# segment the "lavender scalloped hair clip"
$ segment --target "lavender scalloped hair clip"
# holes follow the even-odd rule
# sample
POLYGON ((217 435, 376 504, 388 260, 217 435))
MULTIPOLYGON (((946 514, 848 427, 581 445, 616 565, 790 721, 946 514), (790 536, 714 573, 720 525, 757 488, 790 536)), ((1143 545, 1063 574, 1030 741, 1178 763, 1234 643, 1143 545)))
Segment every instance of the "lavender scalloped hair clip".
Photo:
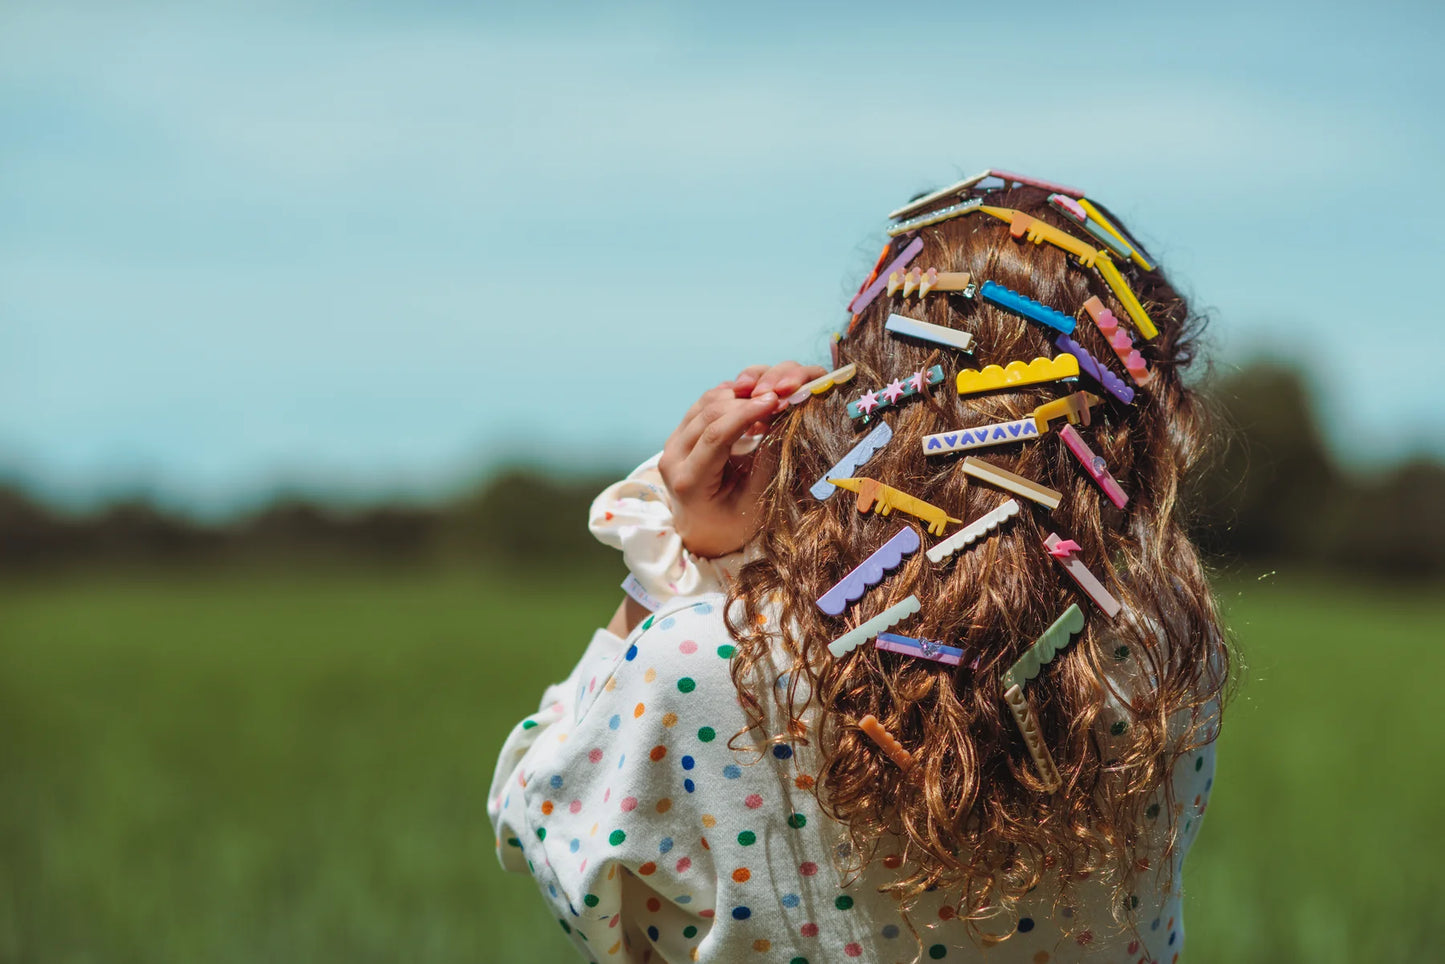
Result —
POLYGON ((1080 370, 1091 377, 1109 393, 1125 404, 1132 404, 1136 391, 1095 358, 1074 339, 1067 334, 1060 334, 1055 339, 1055 345, 1061 350, 1075 356, 1079 363, 1080 370))
POLYGON ((889 571, 898 567, 906 556, 916 552, 922 544, 917 531, 910 527, 905 526, 839 581, 827 592, 816 600, 817 607, 828 615, 837 616, 842 614, 851 603, 861 598, 868 588, 879 583, 889 571))

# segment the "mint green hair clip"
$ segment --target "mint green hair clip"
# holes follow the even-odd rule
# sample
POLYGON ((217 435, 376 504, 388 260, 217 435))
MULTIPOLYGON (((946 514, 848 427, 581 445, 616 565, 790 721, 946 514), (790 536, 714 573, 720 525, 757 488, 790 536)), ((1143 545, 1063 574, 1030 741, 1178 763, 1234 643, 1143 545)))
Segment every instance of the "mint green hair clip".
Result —
POLYGON ((1041 635, 1006 673, 1002 684, 1006 690, 1015 685, 1020 686, 1036 677, 1043 666, 1051 662, 1054 657, 1070 645, 1073 636, 1084 630, 1085 618, 1078 604, 1071 604, 1067 610, 1041 635))

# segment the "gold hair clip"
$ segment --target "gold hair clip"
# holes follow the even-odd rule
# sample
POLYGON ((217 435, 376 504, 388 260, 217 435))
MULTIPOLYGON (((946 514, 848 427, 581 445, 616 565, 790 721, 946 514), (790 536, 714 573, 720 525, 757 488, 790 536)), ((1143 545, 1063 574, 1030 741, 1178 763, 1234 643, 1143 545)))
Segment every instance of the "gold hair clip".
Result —
POLYGON ((1100 253, 1096 248, 1047 223, 1015 209, 983 206, 979 210, 1010 224, 1010 233, 1014 238, 1024 237, 1036 244, 1046 241, 1079 259, 1080 263, 1088 267, 1093 267, 1100 253))
POLYGON ((1005 690, 1004 698, 1011 710, 1046 791, 1054 792, 1061 786, 1062 780, 1050 753, 1043 740, 1037 717, 1030 702, 1024 695, 1021 687, 1016 684, 1005 690))
POLYGON ((1035 408, 1032 415, 1041 434, 1049 431, 1052 420, 1061 417, 1066 417, 1069 423, 1089 425, 1091 420, 1091 407, 1103 401, 1100 397, 1085 391, 1077 391, 1066 397, 1049 402, 1035 408))
POLYGON ((966 272, 941 272, 934 268, 926 269, 913 268, 906 271, 894 271, 889 275, 887 283, 887 294, 891 296, 901 287, 905 298, 911 296, 916 290, 920 297, 928 295, 931 291, 961 292, 967 297, 971 297, 976 287, 973 283, 970 274, 966 272))

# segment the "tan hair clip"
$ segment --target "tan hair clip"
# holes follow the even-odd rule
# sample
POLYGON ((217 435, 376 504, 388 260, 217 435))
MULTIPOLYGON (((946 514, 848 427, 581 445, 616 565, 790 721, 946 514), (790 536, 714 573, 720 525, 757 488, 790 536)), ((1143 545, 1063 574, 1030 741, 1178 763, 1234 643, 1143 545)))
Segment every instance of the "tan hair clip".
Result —
POLYGON ((912 756, 899 742, 878 720, 875 715, 869 714, 861 718, 858 725, 874 742, 878 744, 900 769, 906 772, 912 765, 912 756))
POLYGON ((1062 781, 1052 756, 1043 741, 1037 718, 1032 705, 1024 695, 1021 687, 1016 684, 1005 690, 1004 698, 1011 710, 1046 791, 1053 792, 1061 787, 1062 781))

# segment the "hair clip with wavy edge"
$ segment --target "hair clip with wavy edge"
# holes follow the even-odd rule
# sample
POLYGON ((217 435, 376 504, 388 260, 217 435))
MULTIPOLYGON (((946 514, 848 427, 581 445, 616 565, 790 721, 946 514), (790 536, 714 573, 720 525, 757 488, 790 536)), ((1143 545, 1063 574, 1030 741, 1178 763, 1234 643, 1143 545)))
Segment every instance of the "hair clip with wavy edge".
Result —
POLYGON ((990 176, 991 171, 984 171, 949 186, 915 199, 888 214, 888 219, 892 220, 906 216, 931 204, 948 197, 961 194, 990 176))
POLYGON ((1074 188, 1001 170, 994 169, 989 171, 990 175, 1006 182, 1019 183, 1039 188, 1048 191, 1082 198, 1084 192, 1074 188))
POLYGON ((927 550, 925 554, 930 561, 939 563, 995 530, 1004 522, 1018 514, 1020 506, 1016 500, 1008 499, 1004 503, 975 520, 956 533, 927 550))
POLYGON ((1028 297, 992 281, 985 281, 980 288, 978 294, 986 300, 1006 310, 1066 334, 1073 333, 1076 323, 1074 319, 1053 308, 1043 305, 1028 297))
POLYGON ((969 272, 941 272, 934 268, 922 269, 915 267, 902 272, 896 271, 888 276, 887 294, 892 297, 901 287, 904 298, 912 296, 916 290, 919 297, 923 297, 935 291, 958 293, 965 297, 972 298, 977 288, 969 272))
POLYGON ((899 742, 877 719, 873 714, 867 714, 859 720, 859 726, 885 753, 900 769, 906 772, 912 767, 912 756, 899 742))
POLYGON ((916 552, 921 547, 921 540, 916 530, 911 527, 905 526, 841 579, 822 596, 816 600, 817 607, 826 614, 833 616, 841 615, 851 603, 861 598, 868 588, 881 582, 886 573, 898 567, 906 556, 916 552))
POLYGON ((915 372, 905 379, 896 379, 881 390, 867 392, 847 405, 847 412, 852 418, 868 420, 880 411, 921 392, 924 388, 936 385, 944 380, 942 365, 935 365, 928 369, 915 372))
POLYGON ((1025 237, 1029 241, 1039 244, 1045 241, 1077 258, 1085 267, 1094 267, 1099 251, 1088 243, 1069 234, 1054 226, 1016 209, 990 206, 982 206, 980 210, 998 219, 1010 224, 1010 235, 1015 238, 1025 237))
POLYGON ((1146 340, 1152 339, 1158 335, 1158 330, 1111 259, 1107 254, 1101 254, 1095 265, 1095 267, 1123 306, 1137 329, 1146 340))
POLYGON ((890 314, 885 326, 886 330, 897 335, 914 338, 938 344, 965 352, 972 353, 973 334, 967 332, 921 321, 898 314, 890 314))
POLYGON ((1056 509, 1062 500, 1062 493, 992 465, 972 456, 966 456, 961 466, 964 473, 982 481, 1014 493, 1042 505, 1051 510, 1056 509))
POLYGON ((850 363, 806 383, 786 399, 788 405, 795 405, 807 400, 810 396, 823 394, 838 384, 846 383, 854 378, 856 374, 856 364, 850 363))
POLYGON ((1087 214, 1090 219, 1098 224, 1122 243, 1128 246, 1130 250, 1128 257, 1139 267, 1146 271, 1153 271, 1155 267, 1137 241, 1129 237, 1116 226, 1112 224, 1102 212, 1086 198, 1081 197, 1077 200, 1080 206, 1087 214))
POLYGON ((1103 401, 1099 397, 1084 391, 1077 391, 1063 398, 1046 403, 1035 408, 1032 416, 1041 434, 1049 431, 1052 420, 1064 416, 1069 423, 1089 425, 1091 421, 1091 407, 1103 401))
POLYGON ((887 423, 880 421, 874 429, 857 443, 817 481, 813 485, 809 491, 814 498, 825 501, 838 489, 830 482, 830 477, 850 475, 856 471, 893 438, 891 427, 887 423))
POLYGON ((1080 226, 1117 257, 1128 259, 1133 247, 1121 238, 1117 237, 1099 223, 1091 219, 1088 212, 1079 201, 1062 194, 1054 194, 1049 197, 1049 203, 1072 222, 1080 226))
POLYGON ((1131 404, 1136 394, 1134 390, 1071 337, 1065 334, 1058 334, 1055 339, 1055 345, 1064 352, 1075 357, 1081 371, 1088 375, 1104 389, 1124 404, 1131 404))
POLYGON ((888 276, 894 272, 905 269, 924 247, 922 238, 914 238, 893 261, 880 271, 877 277, 849 304, 848 309, 852 314, 855 324, 857 318, 887 286, 888 276))
POLYGON ((1115 315, 1095 296, 1084 302, 1084 308, 1124 365, 1127 372, 1136 385, 1144 388, 1153 377, 1143 356, 1135 349, 1128 332, 1123 329, 1115 315))
POLYGON ((1054 358, 1038 357, 1028 362, 1017 360, 1009 363, 1005 366, 989 365, 980 370, 968 369, 959 372, 956 378, 957 393, 961 395, 972 394, 1018 386, 1077 378, 1079 374, 1079 363, 1069 355, 1060 355, 1054 358))
POLYGON ((836 658, 841 658, 863 643, 908 617, 918 612, 921 607, 916 595, 911 595, 839 637, 828 644, 829 652, 836 658))
POLYGON ((1004 675, 1003 682, 1005 687, 1021 686, 1037 676, 1043 665, 1047 665, 1059 653, 1070 645, 1073 637, 1084 629, 1085 617, 1077 604, 1071 604, 1024 653, 1004 675))
POLYGON ((1093 452, 1075 428, 1067 424, 1061 427, 1059 434, 1070 451, 1088 474, 1117 508, 1123 509, 1128 501, 1128 496, 1112 476, 1104 459, 1093 452))
POLYGON ((1031 704, 1025 696, 1020 686, 1014 685, 1005 689, 1004 698, 1012 713, 1046 792, 1055 792, 1062 784, 1062 780, 1048 748, 1044 743, 1036 715, 1031 704))
POLYGON ((884 632, 878 634, 874 644, 877 649, 931 660, 949 665, 959 666, 965 653, 962 649, 931 640, 884 632))
POLYGON ((828 478, 830 484, 857 494, 856 508, 861 514, 876 508, 877 513, 886 517, 896 508, 927 522, 930 535, 939 536, 949 522, 959 523, 963 520, 948 516, 944 510, 906 493, 868 477, 828 478))
POLYGON ((936 455, 1038 438, 1041 434, 1037 421, 1030 416, 1016 420, 989 424, 970 429, 964 429, 922 436, 921 442, 924 455, 936 455))
POLYGON ((982 207, 982 198, 976 198, 956 204, 902 221, 887 228, 886 233, 891 237, 931 225, 978 210, 982 207))
POLYGON ((1099 607, 1110 618, 1116 617, 1122 605, 1111 595, 1077 555, 1080 547, 1071 540, 1064 540, 1055 533, 1050 533, 1045 540, 1044 545, 1075 582, 1099 607))

